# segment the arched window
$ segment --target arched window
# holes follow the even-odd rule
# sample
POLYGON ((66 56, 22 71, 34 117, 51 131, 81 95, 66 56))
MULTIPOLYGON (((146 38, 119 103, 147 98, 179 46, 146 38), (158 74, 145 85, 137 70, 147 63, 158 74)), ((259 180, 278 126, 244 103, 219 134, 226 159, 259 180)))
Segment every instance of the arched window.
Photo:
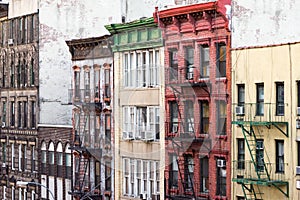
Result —
POLYGON ((65 174, 66 178, 70 178, 69 179, 72 177, 71 160, 72 159, 71 156, 71 150, 69 149, 70 145, 71 144, 66 144, 65 151, 65 174))
POLYGON ((54 154, 54 143, 52 142, 50 142, 48 150, 48 154, 49 170, 49 174, 50 176, 54 176, 54 170, 55 172, 54 168, 55 166, 54 163, 55 165, 54 154))
POLYGON ((56 149, 57 166, 57 176, 62 177, 63 175, 63 153, 62 144, 63 143, 59 142, 56 149))
POLYGON ((41 172, 42 174, 46 174, 47 162, 47 152, 46 143, 44 142, 42 142, 41 149, 41 172))

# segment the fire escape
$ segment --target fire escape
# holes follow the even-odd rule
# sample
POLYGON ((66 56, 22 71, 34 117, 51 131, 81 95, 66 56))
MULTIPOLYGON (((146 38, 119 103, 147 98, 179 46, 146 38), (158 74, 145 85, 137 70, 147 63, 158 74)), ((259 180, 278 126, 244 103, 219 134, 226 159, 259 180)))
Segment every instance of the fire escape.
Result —
MULTIPOLYGON (((176 72, 172 71, 172 69, 166 69, 166 88, 172 91, 172 95, 175 100, 177 109, 178 117, 178 121, 171 121, 166 122, 166 137, 165 139, 169 145, 169 153, 172 152, 177 158, 175 163, 171 163, 171 165, 176 165, 178 170, 178 186, 177 190, 164 188, 169 191, 165 193, 167 199, 174 200, 192 199, 195 200, 208 198, 199 196, 200 192, 199 190, 200 186, 200 182, 195 181, 194 172, 194 163, 189 163, 187 156, 194 152, 199 152, 201 149, 206 149, 208 153, 211 148, 211 140, 203 136, 201 132, 200 124, 194 122, 194 116, 186 113, 187 111, 186 105, 182 105, 182 102, 189 99, 195 99, 196 90, 200 89, 208 95, 211 88, 209 81, 203 82, 194 82, 194 72, 188 72, 183 77, 176 72), (178 76, 179 79, 173 79, 178 76)), ((169 178, 169 185, 170 183, 170 176, 169 178)))
POLYGON ((284 112, 286 105, 281 105, 269 103, 252 103, 234 106, 235 112, 232 123, 241 129, 246 146, 249 152, 250 160, 246 161, 233 161, 233 181, 241 185, 245 200, 252 199, 262 199, 263 195, 263 186, 273 187, 279 190, 284 196, 289 197, 289 185, 284 176, 285 163, 269 163, 268 155, 266 159, 267 151, 267 147, 263 145, 263 138, 261 131, 266 128, 273 132, 278 131, 286 137, 289 137, 288 123, 284 115, 284 112))
POLYGON ((102 109, 102 104, 100 101, 100 90, 98 89, 93 90, 89 89, 81 89, 75 88, 72 93, 73 99, 73 105, 75 106, 74 121, 73 145, 70 149, 73 151, 75 168, 73 168, 73 186, 71 194, 76 199, 102 199, 101 189, 101 185, 100 170, 101 166, 102 150, 100 147, 100 129, 94 128, 97 126, 92 127, 91 124, 99 122, 100 124, 100 116, 102 109), (94 130, 94 135, 90 134, 94 130), (95 175, 95 178, 90 176, 95 175), (95 115, 91 115, 92 112, 95 115), (93 172, 89 171, 93 169, 93 172), (94 182, 90 181, 94 179, 94 182), (93 121, 93 123, 89 122, 93 121))

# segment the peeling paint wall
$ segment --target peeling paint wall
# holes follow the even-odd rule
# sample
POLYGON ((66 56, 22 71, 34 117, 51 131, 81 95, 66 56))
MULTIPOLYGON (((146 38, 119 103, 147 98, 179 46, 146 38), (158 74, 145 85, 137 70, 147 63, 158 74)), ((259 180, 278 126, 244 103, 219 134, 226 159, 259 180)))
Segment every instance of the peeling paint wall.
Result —
POLYGON ((281 0, 256 0, 252 1, 246 0, 232 0, 232 47, 234 48, 252 46, 259 46, 277 44, 300 41, 300 27, 298 26, 300 18, 299 12, 300 6, 300 1, 292 0, 287 1, 281 0))
POLYGON ((40 12, 40 72, 40 120, 39 124, 52 124, 71 125, 72 107, 66 104, 68 100, 68 89, 72 89, 72 69, 71 56, 64 40, 101 36, 109 33, 104 27, 105 24, 121 22, 120 8, 119 1, 110 1, 102 0, 98 1, 88 0, 49 0, 40 2, 39 14, 40 12))

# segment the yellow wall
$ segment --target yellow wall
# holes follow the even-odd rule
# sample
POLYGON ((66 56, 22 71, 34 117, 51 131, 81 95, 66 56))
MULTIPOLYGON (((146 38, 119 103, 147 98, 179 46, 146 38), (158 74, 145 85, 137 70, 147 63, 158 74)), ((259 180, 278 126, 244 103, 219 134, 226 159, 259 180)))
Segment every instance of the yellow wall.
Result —
MULTIPOLYGON (((242 49, 232 50, 232 93, 233 113, 232 120, 236 120, 235 111, 235 106, 237 102, 237 84, 245 84, 245 103, 256 103, 256 83, 264 83, 264 103, 276 103, 276 86, 275 82, 284 82, 284 92, 285 116, 278 118, 274 117, 275 110, 275 106, 271 106, 271 120, 279 120, 288 122, 289 138, 282 134, 278 129, 273 126, 270 129, 265 126, 260 126, 255 128, 255 133, 261 136, 257 137, 264 139, 265 153, 264 152, 265 162, 276 163, 276 155, 275 139, 284 140, 284 152, 285 172, 282 177, 285 181, 289 181, 289 193, 290 199, 300 199, 299 191, 296 188, 296 180, 300 178, 296 175, 295 170, 297 163, 297 147, 296 138, 300 133, 300 129, 296 129, 295 123, 297 118, 296 114, 297 102, 297 85, 296 80, 300 80, 300 43, 295 44, 260 48, 242 49)), ((263 194, 263 199, 274 199, 276 196, 278 200, 287 198, 274 187, 261 186, 260 189, 263 194)), ((243 138, 242 129, 233 124, 232 131, 232 160, 237 160, 237 138, 243 138)), ((232 199, 236 199, 236 195, 243 195, 240 185, 233 183, 232 190, 232 199)), ((251 160, 248 148, 245 143, 245 160, 251 160)), ((271 176, 275 176, 275 169, 272 169, 271 176)), ((237 170, 234 167, 232 172, 233 176, 237 170)), ((251 120, 259 120, 259 116, 251 120)), ((245 116, 247 116, 247 110, 245 107, 245 116)), ((267 111, 265 105, 265 116, 267 111)), ((284 130, 286 128, 281 126, 284 130)))

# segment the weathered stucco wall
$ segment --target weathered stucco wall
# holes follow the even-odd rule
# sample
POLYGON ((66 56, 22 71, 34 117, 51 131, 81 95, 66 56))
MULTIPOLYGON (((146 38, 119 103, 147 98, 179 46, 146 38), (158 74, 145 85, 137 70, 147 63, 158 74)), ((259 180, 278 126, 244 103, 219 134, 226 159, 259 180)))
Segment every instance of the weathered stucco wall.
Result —
POLYGON ((232 0, 232 47, 234 48, 250 46, 259 46, 292 42, 296 42, 300 40, 300 27, 297 25, 300 19, 299 11, 300 7, 300 1, 292 0, 288 1, 278 0, 256 0, 252 1, 246 0, 232 0))
POLYGON ((8 17, 11 18, 17 17, 20 16, 29 14, 34 13, 38 11, 38 4, 39 0, 10 0, 9 3, 9 12, 8 17))
POLYGON ((102 0, 98 1, 88 0, 63 0, 59 1, 55 0, 41 1, 39 10, 40 16, 40 97, 40 124, 52 124, 71 125, 72 106, 66 105, 68 98, 68 89, 70 89, 73 75, 72 70, 71 55, 64 40, 101 36, 109 33, 103 26, 107 24, 121 22, 120 8, 119 1, 110 1, 102 0))

